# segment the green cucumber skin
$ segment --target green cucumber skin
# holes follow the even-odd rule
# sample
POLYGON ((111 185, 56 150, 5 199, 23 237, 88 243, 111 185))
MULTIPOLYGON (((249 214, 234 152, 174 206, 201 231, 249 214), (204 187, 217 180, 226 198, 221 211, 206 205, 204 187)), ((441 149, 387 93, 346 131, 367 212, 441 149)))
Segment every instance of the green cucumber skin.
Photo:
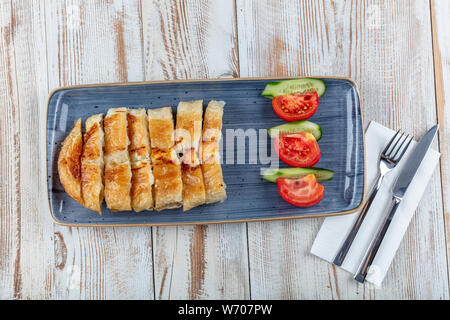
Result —
POLYGON ((268 129, 268 133, 272 139, 276 138, 278 134, 283 133, 289 133, 308 132, 312 133, 316 140, 319 141, 322 136, 322 128, 318 124, 305 120, 300 121, 291 122, 268 129))
POLYGON ((267 181, 275 183, 277 179, 281 177, 290 178, 296 178, 310 174, 314 174, 319 182, 323 181, 327 181, 333 179, 334 171, 326 169, 318 168, 282 168, 280 169, 268 169, 264 172, 263 179, 267 181))
POLYGON ((309 85, 303 92, 310 90, 315 89, 320 97, 322 97, 326 90, 326 86, 324 82, 320 79, 308 78, 303 78, 299 79, 295 79, 282 81, 277 81, 269 82, 262 93, 262 96, 269 98, 273 98, 276 96, 293 93, 297 92, 299 91, 284 92, 279 89, 285 89, 285 85, 292 84, 309 85))

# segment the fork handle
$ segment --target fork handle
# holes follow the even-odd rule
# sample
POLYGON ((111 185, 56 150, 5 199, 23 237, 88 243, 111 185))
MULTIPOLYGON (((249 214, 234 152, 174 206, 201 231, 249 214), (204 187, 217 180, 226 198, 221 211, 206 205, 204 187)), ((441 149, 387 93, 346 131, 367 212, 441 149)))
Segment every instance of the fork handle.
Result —
POLYGON ((334 259, 332 263, 338 266, 341 266, 350 248, 363 221, 366 216, 366 214, 370 207, 377 193, 381 186, 384 176, 384 175, 378 173, 377 182, 373 187, 371 191, 368 199, 351 229, 346 238, 343 244, 334 259))
POLYGON ((361 283, 364 283, 366 277, 369 269, 373 262, 381 244, 388 229, 398 207, 401 201, 402 200, 393 196, 393 205, 389 213, 386 217, 376 236, 364 258, 363 262, 361 264, 357 273, 354 277, 355 280, 361 283))

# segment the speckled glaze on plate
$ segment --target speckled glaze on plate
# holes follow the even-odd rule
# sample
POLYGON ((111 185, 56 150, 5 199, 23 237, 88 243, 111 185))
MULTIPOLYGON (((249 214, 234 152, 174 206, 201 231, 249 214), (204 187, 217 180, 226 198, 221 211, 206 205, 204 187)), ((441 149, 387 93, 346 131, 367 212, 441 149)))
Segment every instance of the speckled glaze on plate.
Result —
MULTIPOLYGON (((57 169, 57 159, 62 142, 70 131, 76 119, 81 118, 85 121, 91 114, 106 113, 109 108, 123 106, 131 108, 156 108, 171 105, 175 114, 178 102, 203 99, 205 108, 209 100, 226 100, 223 121, 223 159, 229 159, 232 151, 237 158, 238 151, 231 147, 231 135, 226 134, 226 129, 257 129, 265 129, 285 123, 273 111, 270 100, 260 95, 268 81, 277 81, 291 78, 254 78, 150 82, 77 86, 56 89, 49 95, 47 115, 47 180, 49 207, 52 218, 57 224, 85 226, 127 226, 201 224, 319 217, 351 213, 361 208, 365 194, 364 142, 362 116, 359 94, 355 84, 350 79, 315 77, 323 80, 328 88, 321 99, 317 112, 309 119, 322 127, 323 135, 319 143, 323 155, 316 166, 336 171, 333 180, 324 182, 325 196, 319 204, 308 208, 301 208, 290 205, 280 197, 276 184, 262 180, 260 169, 268 167, 267 163, 261 163, 260 156, 250 164, 248 158, 248 140, 244 151, 246 156, 245 164, 222 164, 223 174, 227 189, 228 199, 222 203, 204 205, 185 212, 180 209, 139 212, 111 212, 103 203, 102 216, 85 208, 70 198, 65 192, 59 180, 57 169)), ((271 141, 267 135, 267 142, 259 141, 255 146, 263 152, 265 147, 270 155, 271 141)), ((281 162, 279 167, 288 167, 281 162)))

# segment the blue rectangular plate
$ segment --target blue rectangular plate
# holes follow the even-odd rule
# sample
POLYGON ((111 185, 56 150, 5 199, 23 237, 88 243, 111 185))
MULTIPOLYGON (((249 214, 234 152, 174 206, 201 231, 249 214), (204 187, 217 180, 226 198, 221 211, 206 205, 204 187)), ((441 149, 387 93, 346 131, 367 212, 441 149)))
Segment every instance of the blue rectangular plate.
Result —
MULTIPOLYGON (((313 207, 301 208, 290 205, 280 197, 276 184, 262 180, 260 169, 268 167, 268 163, 261 163, 259 158, 248 162, 248 138, 245 150, 246 157, 245 164, 227 164, 225 160, 232 150, 237 158, 238 151, 227 138, 227 130, 254 130, 265 129, 285 123, 272 111, 271 100, 260 96, 267 82, 287 79, 289 78, 263 78, 149 82, 137 83, 92 85, 58 88, 51 93, 48 100, 47 129, 47 170, 48 196, 51 215, 56 223, 65 225, 92 226, 126 226, 200 224, 317 217, 351 213, 359 209, 362 205, 365 191, 364 142, 361 107, 358 91, 354 83, 348 79, 323 77, 327 89, 320 102, 317 112, 309 119, 322 127, 323 135, 319 143, 323 155, 316 166, 332 170, 336 172, 332 180, 324 182, 325 195, 322 201, 313 207), (77 203, 66 194, 59 180, 57 169, 57 159, 61 144, 70 131, 76 119, 81 118, 85 121, 91 114, 106 113, 109 108, 123 106, 134 108, 155 108, 171 105, 175 114, 178 102, 203 99, 205 106, 211 100, 226 100, 223 121, 223 172, 228 198, 225 202, 200 206, 187 212, 177 209, 160 211, 128 212, 111 212, 104 203, 101 216, 77 203)), ((265 142, 256 144, 270 150, 270 138, 265 142)), ((281 167, 287 166, 280 162, 281 167)))

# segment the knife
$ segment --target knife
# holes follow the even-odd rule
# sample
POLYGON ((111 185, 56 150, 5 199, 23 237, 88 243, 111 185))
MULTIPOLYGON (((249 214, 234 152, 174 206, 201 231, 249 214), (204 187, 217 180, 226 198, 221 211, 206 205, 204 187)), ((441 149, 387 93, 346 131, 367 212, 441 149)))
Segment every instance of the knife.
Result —
POLYGON ((408 188, 416 173, 438 130, 439 126, 435 125, 424 135, 411 152, 401 172, 396 181, 392 190, 392 206, 390 211, 379 230, 375 238, 365 256, 354 277, 356 281, 363 283, 368 273, 369 268, 372 264, 384 237, 393 218, 397 209, 399 206, 408 188))

